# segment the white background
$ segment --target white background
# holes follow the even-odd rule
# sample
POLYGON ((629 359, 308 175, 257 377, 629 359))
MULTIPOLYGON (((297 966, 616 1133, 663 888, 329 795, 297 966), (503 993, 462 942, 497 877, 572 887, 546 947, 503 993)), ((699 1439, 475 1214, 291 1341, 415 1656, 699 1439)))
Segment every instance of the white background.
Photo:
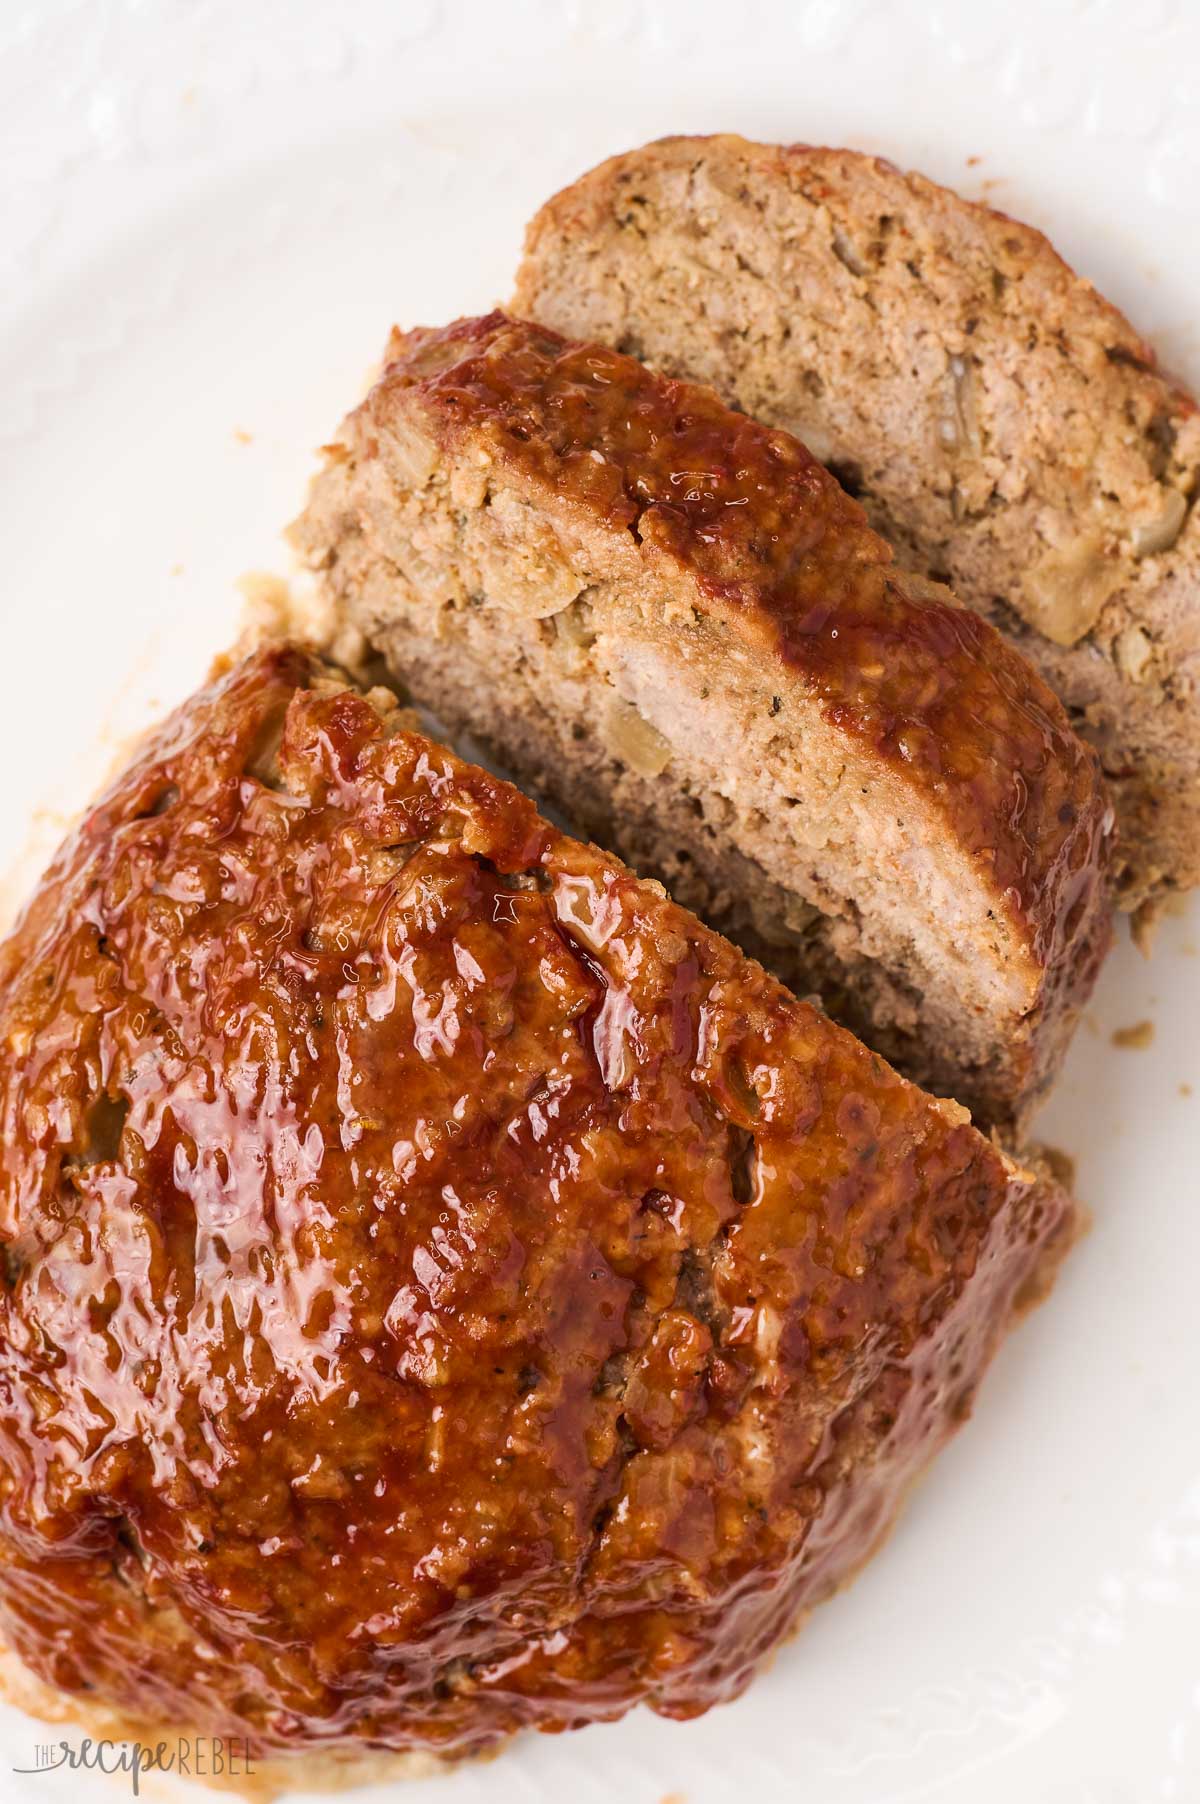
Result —
MULTIPOLYGON (((1194 385, 1200 384, 1200 7, 1177 2, 857 0, 437 4, 0 3, 0 594, 6 649, 0 717, 0 868, 22 883, 109 768, 125 736, 194 686, 238 624, 241 573, 288 567, 278 530, 299 507, 313 452, 355 396, 392 323, 436 323, 505 298, 525 219, 550 191, 605 154, 664 132, 732 128, 765 138, 838 142, 884 153, 1043 226, 1194 385)), ((1200 1055, 1200 917, 1170 921, 1150 964, 1122 944, 1077 1043, 1045 1132, 1078 1158, 1079 1189, 1096 1218, 1047 1307, 1019 1331, 985 1386, 973 1421, 918 1493, 890 1545, 848 1594, 821 1612, 740 1703, 683 1726, 639 1712, 619 1725, 562 1738, 526 1738, 498 1762, 406 1788, 412 1804, 499 1800, 796 1800, 798 1804, 1143 1804, 1200 1801, 1200 1055), (1156 1025, 1149 1051, 1114 1049, 1111 1030, 1148 1018, 1156 1025)), ((22 1804, 110 1793, 99 1778, 13 1777, 45 1733, 12 1711, 0 1714, 0 1797, 22 1804)))

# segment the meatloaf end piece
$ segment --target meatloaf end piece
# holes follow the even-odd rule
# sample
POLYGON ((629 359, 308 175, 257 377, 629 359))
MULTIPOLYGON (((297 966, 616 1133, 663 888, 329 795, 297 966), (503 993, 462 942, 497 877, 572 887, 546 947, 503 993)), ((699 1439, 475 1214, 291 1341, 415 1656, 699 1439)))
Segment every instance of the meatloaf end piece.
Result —
POLYGON ((525 1724, 554 1729, 617 1716, 637 1701, 685 1717, 739 1692, 764 1654, 870 1553, 913 1475, 960 1422, 1001 1333, 1071 1235, 1071 1202, 975 1132, 958 1106, 931 1098, 612 858, 563 836, 508 784, 463 763, 299 650, 263 647, 180 710, 69 838, 0 955, 0 1624, 41 1679, 133 1721, 245 1739, 254 1758, 360 1750, 478 1752, 525 1724))
POLYGON ((1036 666, 1101 755, 1120 822, 1119 889, 1125 907, 1147 905, 1200 880, 1200 521, 1193 506, 1200 469, 1200 415, 1191 396, 1161 371, 1126 319, 1066 265, 1041 233, 877 158, 846 150, 770 146, 719 136, 669 139, 607 161, 550 201, 530 224, 514 309, 561 331, 619 346, 669 374, 710 383, 731 403, 796 435, 851 488, 902 561, 952 585, 961 599, 993 621, 1036 666))
POLYGON ((900 572, 856 505, 792 437, 729 412, 709 391, 660 379, 634 360, 499 315, 393 338, 380 382, 346 422, 295 534, 340 612, 451 727, 476 733, 506 768, 769 965, 797 992, 820 990, 828 1007, 916 1080, 965 1102, 986 1125, 1018 1119, 1049 1082, 1109 938, 1104 877, 1112 819, 1094 753, 1075 736, 1056 698, 990 626, 924 581, 900 572))

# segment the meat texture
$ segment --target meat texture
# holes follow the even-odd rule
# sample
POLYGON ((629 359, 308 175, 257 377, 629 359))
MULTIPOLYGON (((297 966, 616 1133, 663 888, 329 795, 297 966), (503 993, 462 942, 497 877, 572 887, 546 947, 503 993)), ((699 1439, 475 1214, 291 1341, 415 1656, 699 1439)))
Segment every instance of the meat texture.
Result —
POLYGON ((1061 1191, 1015 1166, 951 1104, 933 1100, 610 857, 561 835, 518 792, 415 732, 385 694, 365 698, 303 652, 276 644, 253 653, 177 713, 65 844, 0 956, 0 1614, 6 1638, 42 1678, 132 1719, 246 1737, 256 1755, 359 1748, 475 1752, 527 1723, 551 1729, 617 1715, 638 1700, 683 1717, 739 1692, 761 1656, 871 1551, 910 1478, 959 1422, 1012 1311, 1069 1236, 1071 1207, 1061 1191))
POLYGON ((452 728, 476 733, 508 770, 765 962, 798 993, 811 992, 917 1081, 962 1100, 985 1125, 1019 1122, 1050 1081, 1109 939, 1106 881, 1112 817, 1096 762, 1045 685, 992 628, 929 583, 900 571, 858 507, 794 439, 730 412, 710 391, 661 379, 630 358, 498 315, 393 338, 379 384, 344 424, 295 533, 338 612, 452 728))
POLYGON ((710 383, 733 405, 798 435, 860 500, 902 561, 952 585, 961 599, 999 626, 1062 698, 1080 732, 1099 749, 1122 829, 1117 887, 1126 908, 1147 908, 1200 880, 1200 521, 1193 506, 1200 469, 1200 412, 1122 315, 1065 264, 1040 232, 870 155, 801 145, 783 148, 718 136, 672 138, 611 159, 553 198, 530 223, 514 308, 570 335, 598 339, 645 358, 665 373, 710 383))

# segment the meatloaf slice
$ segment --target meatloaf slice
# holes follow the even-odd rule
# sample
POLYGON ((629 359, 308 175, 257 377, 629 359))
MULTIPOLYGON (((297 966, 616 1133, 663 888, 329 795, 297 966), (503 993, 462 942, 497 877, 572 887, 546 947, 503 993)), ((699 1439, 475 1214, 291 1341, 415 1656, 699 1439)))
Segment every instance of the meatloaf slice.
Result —
POLYGON ((295 532, 340 612, 451 727, 476 733, 507 768, 762 959, 799 992, 818 988, 831 1008, 913 1077, 968 1104, 987 1124, 1018 1118, 1049 1081, 1108 939, 1104 877, 1111 820, 1094 753, 1079 741, 1047 687, 987 624, 896 566, 858 507, 792 437, 729 412, 709 391, 660 379, 634 360, 498 315, 392 339, 382 380, 346 422, 295 532))
POLYGON ((1124 317, 1066 265, 1040 233, 878 159, 851 151, 762 145, 723 136, 669 139, 609 160, 550 201, 530 224, 514 308, 573 336, 595 338, 647 359, 665 373, 711 383, 729 403, 798 435, 857 495, 902 562, 952 584, 960 598, 999 626, 1063 699, 1078 729, 1099 748, 1121 829, 1118 873, 1123 904, 1131 909, 1200 880, 1200 522, 1193 507, 1200 467, 1200 416, 1191 397, 1163 373, 1124 317))
POLYGON ((1012 1164, 953 1104, 932 1099, 617 861, 554 830, 519 792, 410 729, 386 695, 365 698, 301 651, 275 644, 253 654, 177 713, 65 844, 0 958, 0 1624, 42 1678, 136 1722, 244 1739, 255 1758, 362 1750, 478 1751, 525 1724, 554 1729, 619 1715, 637 1700, 682 1717, 737 1694, 765 1653, 871 1552, 913 1475, 958 1425, 1004 1328, 1070 1237, 1071 1205, 1059 1188, 1012 1164))

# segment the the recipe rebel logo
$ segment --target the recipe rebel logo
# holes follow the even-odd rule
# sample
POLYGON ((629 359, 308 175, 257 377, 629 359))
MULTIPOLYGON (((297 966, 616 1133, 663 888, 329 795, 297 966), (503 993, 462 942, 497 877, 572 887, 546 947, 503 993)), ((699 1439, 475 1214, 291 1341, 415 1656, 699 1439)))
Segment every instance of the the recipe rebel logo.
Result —
POLYGON ((135 1741, 82 1738, 77 1744, 64 1739, 35 1745, 33 1765, 13 1765, 12 1772, 31 1777, 60 1770, 98 1772, 107 1775, 125 1775, 129 1779, 133 1797, 139 1797, 141 1777, 148 1772, 175 1774, 197 1779, 243 1780, 255 1777, 254 1762, 245 1742, 238 1738, 181 1737, 173 1741, 161 1740, 152 1745, 135 1741))

